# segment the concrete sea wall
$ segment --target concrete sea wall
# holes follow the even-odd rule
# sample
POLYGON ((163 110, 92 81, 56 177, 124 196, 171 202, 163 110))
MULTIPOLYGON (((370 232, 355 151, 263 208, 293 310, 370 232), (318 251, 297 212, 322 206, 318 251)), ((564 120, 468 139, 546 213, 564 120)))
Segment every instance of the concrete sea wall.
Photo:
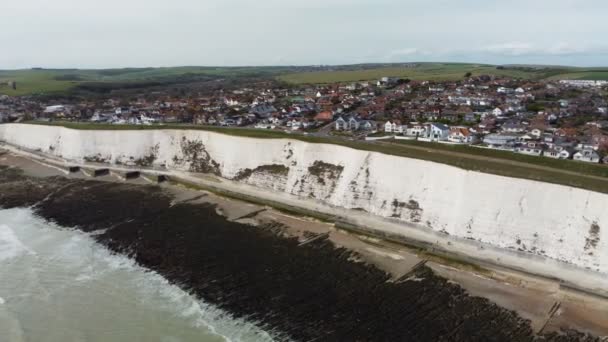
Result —
POLYGON ((465 170, 442 164, 352 149, 330 144, 317 144, 287 139, 256 139, 195 130, 74 130, 61 127, 20 124, 0 124, 0 140, 13 145, 80 162, 86 161, 194 172, 211 173, 221 177, 323 203, 331 206, 362 211, 455 238, 467 239, 498 248, 530 254, 563 262, 604 275, 608 273, 608 195, 581 189, 527 180, 504 177, 465 170))

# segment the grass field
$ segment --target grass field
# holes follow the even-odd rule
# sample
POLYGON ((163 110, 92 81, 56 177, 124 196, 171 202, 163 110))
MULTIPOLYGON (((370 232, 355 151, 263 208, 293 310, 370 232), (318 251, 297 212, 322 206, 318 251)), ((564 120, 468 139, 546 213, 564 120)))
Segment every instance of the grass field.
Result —
POLYGON ((602 68, 602 69, 582 71, 570 72, 551 77, 552 80, 559 79, 572 79, 577 80, 575 79, 596 80, 608 80, 608 69, 602 68))
POLYGON ((226 128, 214 126, 173 125, 151 126, 139 126, 57 122, 55 123, 37 123, 35 124, 56 125, 63 126, 68 128, 86 130, 137 130, 160 129, 196 129, 216 132, 229 135, 267 139, 289 138, 314 143, 322 143, 333 144, 360 150, 376 152, 404 157, 431 161, 461 168, 467 170, 476 171, 510 177, 527 179, 581 188, 600 192, 608 193, 608 167, 603 165, 597 165, 565 160, 555 160, 547 158, 527 156, 501 151, 487 150, 464 146, 451 146, 440 144, 418 142, 380 143, 345 140, 346 139, 291 134, 279 131, 232 128, 226 128))
POLYGON ((40 93, 48 93, 65 92, 74 86, 76 82, 70 81, 65 81, 54 79, 59 74, 54 71, 15 70, 17 71, 0 71, 0 94, 4 94, 12 96, 26 95, 40 93), (17 81, 17 88, 15 91, 6 83, 10 81, 17 81))
POLYGON ((367 69, 332 71, 306 72, 287 74, 278 77, 283 81, 294 84, 320 84, 336 82, 350 82, 376 80, 385 76, 405 78, 415 80, 446 81, 463 79, 465 74, 469 72, 474 76, 485 75, 492 75, 534 80, 547 79, 585 79, 608 80, 608 69, 601 68, 593 69, 587 69, 567 67, 549 67, 536 69, 528 68, 507 67, 503 69, 498 69, 494 65, 473 64, 441 63, 421 63, 416 67, 387 67, 367 69))
POLYGON ((409 140, 395 140, 394 143, 398 144, 428 148, 454 153, 459 153, 495 159, 500 159, 520 163, 525 163, 541 167, 545 167, 574 172, 585 175, 604 177, 608 180, 608 165, 598 164, 594 164, 569 160, 556 159, 543 157, 544 158, 494 149, 482 148, 465 145, 456 145, 428 142, 424 142, 409 140))
POLYGON ((475 75, 493 75, 535 80, 544 79, 583 79, 608 80, 608 68, 543 67, 539 68, 507 67, 500 69, 493 65, 454 63, 418 63, 415 68, 396 65, 364 65, 324 67, 323 71, 313 67, 200 67, 138 68, 86 70, 74 69, 38 69, 16 70, 0 70, 0 93, 12 96, 40 94, 58 94, 67 93, 79 86, 85 85, 106 84, 111 86, 136 82, 158 82, 163 84, 183 78, 187 83, 188 77, 205 76, 219 78, 252 77, 274 77, 278 80, 293 84, 316 84, 376 80, 385 76, 434 81, 462 79, 468 71, 475 75), (17 81, 17 89, 13 90, 6 84, 11 81, 17 81))
POLYGON ((273 76, 292 69, 280 67, 236 67, 232 68, 200 67, 175 67, 173 68, 136 68, 114 69, 85 70, 75 69, 38 69, 16 70, 0 70, 0 93, 12 96, 42 94, 66 93, 78 85, 90 83, 112 83, 154 81, 165 82, 172 78, 188 76, 238 77, 243 76, 273 76), (16 81, 17 89, 13 90, 6 84, 10 81, 16 81))

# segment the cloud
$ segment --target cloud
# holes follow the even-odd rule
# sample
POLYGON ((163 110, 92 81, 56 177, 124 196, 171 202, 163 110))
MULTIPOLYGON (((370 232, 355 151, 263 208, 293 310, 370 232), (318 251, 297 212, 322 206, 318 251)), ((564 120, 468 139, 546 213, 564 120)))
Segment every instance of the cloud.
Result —
POLYGON ((519 56, 523 55, 528 54, 534 50, 532 44, 520 42, 508 42, 506 43, 496 44, 480 48, 480 51, 495 54, 514 56, 519 56))
POLYGON ((438 55, 438 51, 433 50, 429 49, 425 49, 414 47, 408 47, 390 51, 386 56, 376 57, 389 62, 400 62, 408 60, 418 59, 423 60, 427 57, 438 55))
POLYGON ((400 55, 416 55, 425 53, 426 52, 418 48, 406 48, 402 49, 396 50, 391 53, 391 55, 395 56, 400 55))
POLYGON ((606 47, 597 45, 593 46, 577 44, 566 42, 560 42, 547 45, 536 44, 528 42, 507 42, 505 43, 490 45, 479 49, 480 52, 488 53, 498 55, 518 57, 519 56, 526 56, 530 55, 534 56, 541 55, 557 56, 596 53, 601 53, 606 51, 606 47))
POLYGON ((25 68, 33 66, 56 67, 117 67, 151 65, 158 66, 191 65, 344 64, 367 62, 435 61, 461 61, 506 63, 533 60, 548 64, 567 63, 602 65, 608 60, 608 43, 604 38, 608 32, 608 22, 604 18, 608 8, 607 0, 527 0, 493 1, 471 0, 456 2, 452 0, 128 0, 30 0, 6 1, 0 13, 0 46, 6 47, 10 53, 0 54, 0 68, 25 68))

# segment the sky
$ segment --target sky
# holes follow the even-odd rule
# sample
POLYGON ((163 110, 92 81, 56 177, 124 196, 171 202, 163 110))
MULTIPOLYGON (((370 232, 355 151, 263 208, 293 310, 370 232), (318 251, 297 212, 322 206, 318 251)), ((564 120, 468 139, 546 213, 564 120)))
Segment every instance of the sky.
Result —
POLYGON ((40 67, 51 68, 100 68, 196 65, 201 66, 312 65, 401 62, 448 61, 500 64, 538 64, 592 66, 608 66, 608 1, 602 0, 174 0, 0 0, 0 69, 40 67))

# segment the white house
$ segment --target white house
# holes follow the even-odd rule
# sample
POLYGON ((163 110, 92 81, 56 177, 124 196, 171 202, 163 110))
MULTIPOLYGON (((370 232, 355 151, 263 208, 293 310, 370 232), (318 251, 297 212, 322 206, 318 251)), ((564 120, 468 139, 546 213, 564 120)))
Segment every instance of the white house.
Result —
POLYGON ((489 134, 484 137, 483 142, 490 147, 495 148, 500 148, 502 149, 512 147, 518 139, 518 135, 506 134, 489 134))
POLYGON ((599 163, 600 159, 599 155, 595 150, 591 149, 585 149, 575 153, 573 157, 574 160, 592 163, 599 163))
POLYGON ((225 101, 224 101, 227 106, 231 106, 231 107, 240 105, 239 104, 239 101, 235 99, 231 98, 225 98, 225 101))
POLYGON ((293 129, 291 130, 297 130, 300 128, 300 124, 299 121, 294 118, 295 119, 290 119, 286 121, 285 126, 291 128, 293 129))
POLYGON ((415 137, 424 137, 428 134, 426 134, 427 130, 427 126, 420 124, 416 123, 412 123, 411 126, 407 127, 407 128, 404 133, 405 135, 415 137))
POLYGON ((544 152, 543 156, 556 159, 569 159, 573 156, 574 152, 574 150, 570 148, 566 148, 554 147, 556 148, 549 149, 544 152))
POLYGON ((351 116, 347 121, 347 126, 349 130, 355 131, 359 129, 359 121, 353 117, 351 116))
POLYGON ((366 131, 371 131, 375 130, 375 123, 369 120, 362 120, 358 122, 358 129, 366 131))
POLYGON ((523 154, 538 156, 540 156, 543 152, 543 148, 541 143, 531 141, 524 144, 515 148, 515 152, 517 152, 523 154))
POLYGON ((429 134, 428 138, 435 141, 446 141, 449 135, 449 127, 443 124, 437 123, 432 123, 430 126, 429 130, 429 134))
POLYGON ((335 130, 340 131, 349 129, 348 128, 348 122, 341 117, 335 121, 335 130))
POLYGON ((475 142, 475 137, 467 128, 461 127, 455 127, 450 129, 448 137, 448 141, 455 143, 468 144, 475 142))
POLYGON ((520 133, 525 132, 526 128, 523 124, 516 122, 505 122, 501 127, 501 131, 509 133, 520 133))
POLYGON ((155 123, 157 121, 156 119, 152 117, 148 117, 146 114, 142 114, 140 118, 142 124, 149 125, 155 123))
POLYGON ((572 86, 579 87, 600 87, 608 84, 608 81, 602 80, 560 80, 560 83, 572 86))
POLYGON ((48 114, 51 113, 55 113, 63 111, 66 109, 64 105, 53 105, 51 106, 47 106, 43 112, 48 114))
POLYGON ((400 122, 398 121, 387 121, 385 124, 385 132, 390 133, 403 133, 403 128, 400 122))
POLYGON ((262 121, 259 121, 255 126, 255 128, 262 129, 274 129, 276 126, 270 123, 262 121))
POLYGON ((495 108, 492 112, 493 115, 499 117, 497 116, 502 116, 504 114, 503 110, 497 107, 498 108, 495 108))
POLYGON ((539 129, 533 129, 528 133, 531 135, 537 138, 541 138, 539 137, 541 136, 543 132, 539 129))

